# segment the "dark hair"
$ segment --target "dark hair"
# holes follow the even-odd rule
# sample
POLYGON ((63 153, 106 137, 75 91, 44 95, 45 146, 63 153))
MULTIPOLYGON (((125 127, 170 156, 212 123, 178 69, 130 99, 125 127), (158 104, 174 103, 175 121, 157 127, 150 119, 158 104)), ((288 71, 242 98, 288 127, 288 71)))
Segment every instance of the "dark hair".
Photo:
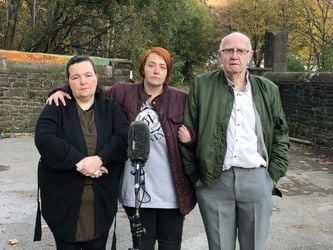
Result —
MULTIPOLYGON (((90 62, 93 68, 94 73, 96 74, 96 68, 94 63, 91 59, 91 58, 85 55, 77 55, 70 58, 71 59, 67 62, 66 69, 66 73, 67 81, 69 78, 69 67, 72 65, 83 62, 87 61, 90 62)), ((102 91, 102 89, 98 83, 96 89, 95 93, 95 97, 99 97, 102 91)), ((69 87, 70 91, 70 95, 72 96, 72 92, 70 88, 69 87)))
POLYGON ((162 57, 164 60, 166 64, 167 68, 167 74, 166 78, 165 83, 167 83, 170 81, 172 70, 172 64, 173 66, 171 54, 170 55, 169 51, 161 47, 153 47, 147 50, 146 50, 140 61, 139 67, 140 71, 140 74, 142 78, 145 78, 144 71, 144 67, 146 63, 147 59, 147 58, 150 54, 154 53, 162 57))
POLYGON ((75 55, 77 56, 73 56, 67 63, 66 68, 66 76, 68 80, 69 78, 69 68, 71 65, 83 62, 88 61, 91 63, 95 74, 96 74, 96 70, 95 66, 93 62, 88 56, 84 55, 75 55))

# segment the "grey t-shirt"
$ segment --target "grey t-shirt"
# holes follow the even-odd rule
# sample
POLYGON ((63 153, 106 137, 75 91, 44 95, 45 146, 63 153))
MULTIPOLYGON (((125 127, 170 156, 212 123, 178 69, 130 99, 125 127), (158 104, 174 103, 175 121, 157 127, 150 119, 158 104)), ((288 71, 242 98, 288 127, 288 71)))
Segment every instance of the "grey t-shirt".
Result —
MULTIPOLYGON (((166 142, 163 130, 160 123, 157 113, 152 108, 148 101, 141 106, 141 112, 137 115, 136 120, 145 121, 150 130, 150 150, 148 159, 144 165, 145 189, 150 197, 150 201, 148 201, 148 195, 143 193, 142 188, 140 191, 140 197, 143 201, 141 207, 150 208, 178 208, 172 176, 169 162, 166 142)), ((120 201, 124 206, 135 207, 134 175, 130 173, 134 170, 130 160, 126 160, 120 197, 120 201)))

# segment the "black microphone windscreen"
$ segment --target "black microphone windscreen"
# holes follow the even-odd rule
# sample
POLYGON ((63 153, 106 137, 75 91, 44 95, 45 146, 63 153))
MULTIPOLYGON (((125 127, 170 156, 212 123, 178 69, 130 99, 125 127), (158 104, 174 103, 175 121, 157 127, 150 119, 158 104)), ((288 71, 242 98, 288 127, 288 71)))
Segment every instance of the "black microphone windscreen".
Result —
POLYGON ((148 126, 145 122, 141 121, 135 121, 130 124, 130 125, 128 137, 128 156, 132 162, 138 161, 142 162, 146 162, 148 158, 150 149, 150 130, 148 126))

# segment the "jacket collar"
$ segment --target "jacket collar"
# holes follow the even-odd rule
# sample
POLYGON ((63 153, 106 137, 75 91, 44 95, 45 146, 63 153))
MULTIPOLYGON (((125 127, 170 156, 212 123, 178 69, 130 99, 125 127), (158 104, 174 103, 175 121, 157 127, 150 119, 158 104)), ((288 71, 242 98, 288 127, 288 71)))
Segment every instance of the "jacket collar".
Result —
MULTIPOLYGON (((138 87, 139 88, 138 91, 140 102, 141 103, 147 101, 150 97, 151 96, 144 91, 144 87, 143 82, 141 82, 138 87)), ((163 92, 161 94, 154 98, 154 100, 157 99, 161 102, 165 103, 164 102, 168 95, 169 90, 170 86, 169 88, 168 84, 164 84, 163 88, 163 92)))

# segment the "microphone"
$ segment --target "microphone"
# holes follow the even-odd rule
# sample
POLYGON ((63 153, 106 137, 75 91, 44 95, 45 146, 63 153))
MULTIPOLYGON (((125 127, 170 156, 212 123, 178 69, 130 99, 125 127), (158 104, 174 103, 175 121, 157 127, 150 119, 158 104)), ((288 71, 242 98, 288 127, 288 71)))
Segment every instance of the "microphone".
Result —
POLYGON ((150 149, 150 130, 148 126, 145 122, 141 121, 133 121, 130 125, 128 136, 128 156, 132 163, 140 163, 142 164, 146 162, 148 158, 150 149))
POLYGON ((144 172, 143 167, 148 158, 150 149, 150 130, 148 126, 145 122, 141 121, 133 121, 130 125, 128 136, 128 149, 127 154, 134 168, 131 172, 134 176, 134 182, 135 204, 135 214, 128 217, 130 222, 131 228, 132 238, 133 244, 133 248, 129 248, 129 250, 139 250, 140 248, 142 234, 145 234, 146 231, 140 220, 140 209, 143 197, 140 199, 140 188, 145 194, 144 172))

